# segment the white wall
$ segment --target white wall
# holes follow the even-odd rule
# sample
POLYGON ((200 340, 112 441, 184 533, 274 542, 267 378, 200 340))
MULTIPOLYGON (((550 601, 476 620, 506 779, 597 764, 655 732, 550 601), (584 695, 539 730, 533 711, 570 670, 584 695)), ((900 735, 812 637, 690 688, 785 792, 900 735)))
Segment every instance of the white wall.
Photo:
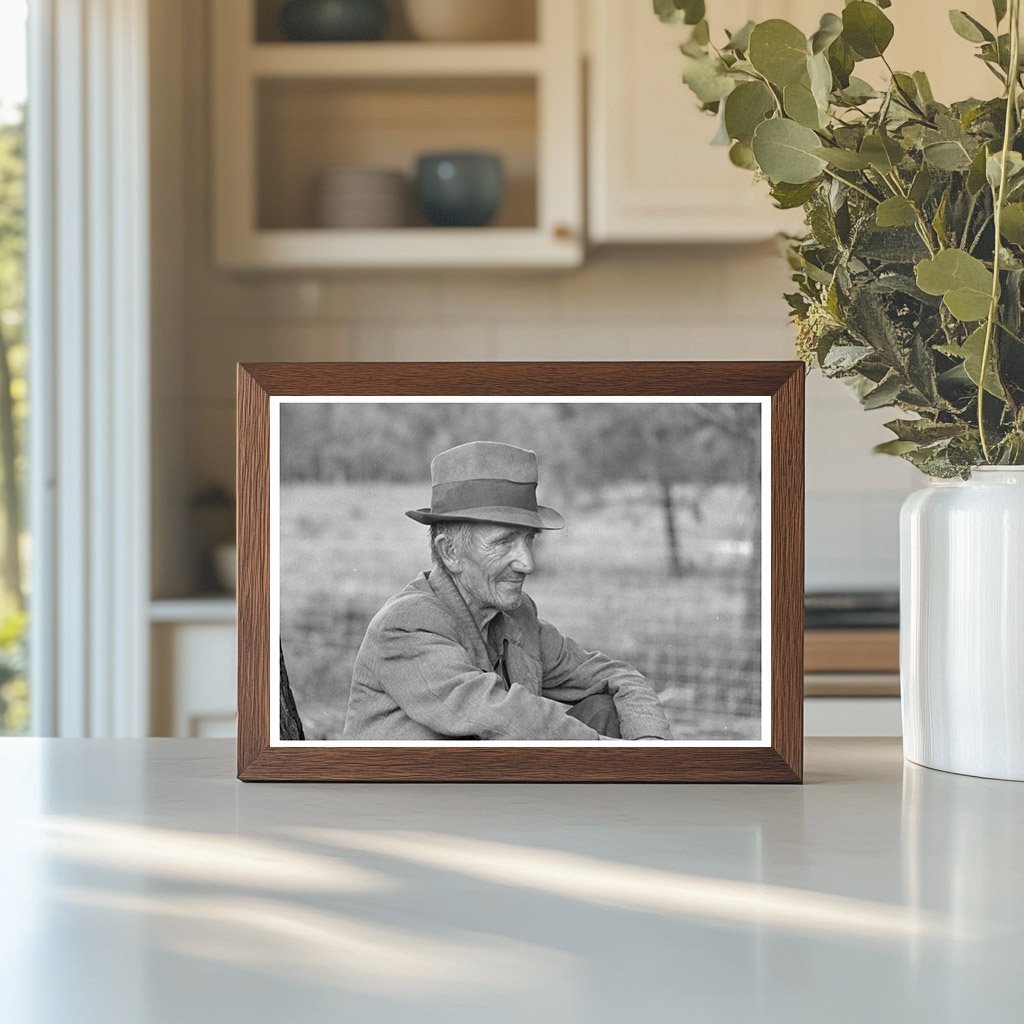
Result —
MULTIPOLYGON (((239 276, 219 273, 210 264, 206 64, 203 0, 184 0, 184 103, 180 121, 153 126, 155 131, 182 133, 180 178, 163 167, 162 177, 185 186, 182 382, 165 397, 177 409, 189 488, 233 478, 235 361, 335 359, 379 360, 590 359, 793 359, 792 335, 781 294, 787 289, 788 269, 771 245, 641 249, 595 252, 586 266, 574 272, 500 273, 433 272, 239 276)), ((872 445, 886 438, 886 413, 865 414, 840 384, 808 378, 807 437, 807 579, 809 587, 897 585, 897 513, 901 499, 921 481, 914 469, 895 459, 870 454, 872 445)))

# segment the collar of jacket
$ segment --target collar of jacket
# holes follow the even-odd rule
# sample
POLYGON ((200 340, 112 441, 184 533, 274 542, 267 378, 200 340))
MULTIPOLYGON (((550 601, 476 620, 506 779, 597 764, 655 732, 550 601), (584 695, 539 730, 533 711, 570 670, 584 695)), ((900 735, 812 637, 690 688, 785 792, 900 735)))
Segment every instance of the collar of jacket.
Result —
MULTIPOLYGON (((459 624, 461 630, 470 641, 472 653, 478 664, 490 671, 498 652, 491 650, 474 617, 451 575, 444 569, 435 569, 425 573, 427 582, 434 593, 450 610, 459 624)), ((507 613, 499 611, 495 617, 494 635, 498 638, 500 651, 500 638, 507 637, 510 643, 520 644, 523 637, 518 626, 507 613)))

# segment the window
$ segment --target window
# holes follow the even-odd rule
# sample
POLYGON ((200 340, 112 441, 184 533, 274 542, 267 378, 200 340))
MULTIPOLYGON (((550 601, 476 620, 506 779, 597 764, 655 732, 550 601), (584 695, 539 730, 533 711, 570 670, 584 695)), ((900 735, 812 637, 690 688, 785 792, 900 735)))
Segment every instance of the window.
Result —
POLYGON ((26 561, 29 554, 25 512, 25 451, 27 411, 25 317, 25 210, 26 0, 0 0, 0 734, 18 734, 28 731, 29 716, 26 639, 27 633, 26 561))

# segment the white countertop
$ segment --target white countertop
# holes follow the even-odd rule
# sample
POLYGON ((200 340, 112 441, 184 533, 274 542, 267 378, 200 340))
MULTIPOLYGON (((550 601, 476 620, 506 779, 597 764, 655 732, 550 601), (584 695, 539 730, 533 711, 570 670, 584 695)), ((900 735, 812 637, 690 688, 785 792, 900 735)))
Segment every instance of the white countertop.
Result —
POLYGON ((0 744, 1 1016, 12 1023, 285 1022, 660 1022, 1018 1022, 1024 1012, 1024 785, 936 773, 902 762, 898 740, 808 740, 805 786, 247 785, 235 782, 231 741, 3 740, 0 744))

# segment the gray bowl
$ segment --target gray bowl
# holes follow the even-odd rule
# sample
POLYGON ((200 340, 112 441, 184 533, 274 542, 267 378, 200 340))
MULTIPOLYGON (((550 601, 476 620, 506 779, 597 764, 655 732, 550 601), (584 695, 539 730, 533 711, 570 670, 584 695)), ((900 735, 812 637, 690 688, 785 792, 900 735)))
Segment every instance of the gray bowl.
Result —
POLYGON ((477 227, 487 225, 497 213, 504 195, 504 176, 502 160, 495 154, 479 152, 441 152, 421 155, 416 164, 416 191, 423 209, 430 223, 436 226, 477 227))
POLYGON ((281 23, 285 38, 294 41, 368 41, 382 38, 387 28, 388 12, 386 0, 291 0, 281 11, 281 23))

